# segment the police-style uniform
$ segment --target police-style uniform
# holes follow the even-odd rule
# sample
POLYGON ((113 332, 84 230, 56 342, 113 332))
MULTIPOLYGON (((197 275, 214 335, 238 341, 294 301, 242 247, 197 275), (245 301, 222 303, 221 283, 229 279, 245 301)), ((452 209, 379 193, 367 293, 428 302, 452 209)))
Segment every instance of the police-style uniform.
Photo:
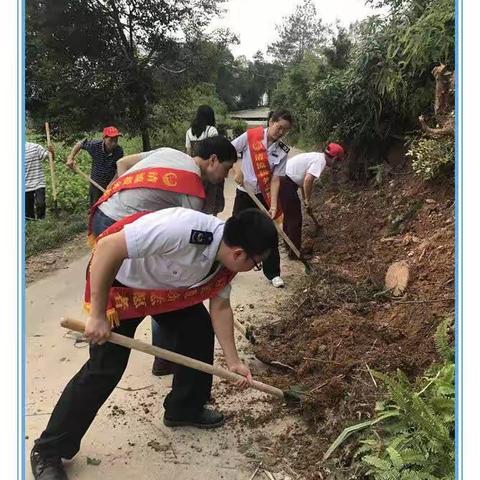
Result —
MULTIPOLYGON (((242 159, 241 166, 244 182, 249 189, 255 193, 257 197, 264 206, 269 209, 258 185, 257 179, 251 157, 248 143, 247 132, 233 140, 232 143, 242 159)), ((268 146, 267 139, 267 128, 265 128, 262 142, 268 153, 268 162, 273 175, 283 177, 285 172, 288 153, 290 149, 284 142, 280 141, 275 142, 268 146)), ((278 247, 272 251, 268 258, 263 261, 263 274, 270 280, 280 275, 280 255, 279 254, 278 247)), ((248 208, 258 208, 248 195, 243 187, 237 186, 235 199, 233 209, 233 215, 248 208)))
MULTIPOLYGON (((182 208, 171 208, 145 215, 124 227, 128 256, 119 270, 114 285, 142 288, 165 289, 200 286, 208 281, 221 267, 215 259, 223 236, 224 222, 212 216, 182 208)), ((68 383, 54 409, 46 429, 36 441, 36 450, 45 456, 52 455, 70 459, 78 452, 81 440, 101 407, 120 380, 127 365, 130 349, 107 342, 102 345, 90 345, 90 357, 83 367, 68 383)), ((214 334, 209 313, 202 302, 191 307, 153 316, 154 320, 173 332, 176 338, 176 352, 213 365, 214 349, 214 334)), ((212 385, 212 375, 175 364, 172 390, 164 399, 165 415, 171 418, 194 419, 209 399, 212 385)), ((113 331, 133 338, 137 327, 144 318, 123 320, 113 331)), ((217 295, 226 298, 230 297, 230 284, 217 295)))

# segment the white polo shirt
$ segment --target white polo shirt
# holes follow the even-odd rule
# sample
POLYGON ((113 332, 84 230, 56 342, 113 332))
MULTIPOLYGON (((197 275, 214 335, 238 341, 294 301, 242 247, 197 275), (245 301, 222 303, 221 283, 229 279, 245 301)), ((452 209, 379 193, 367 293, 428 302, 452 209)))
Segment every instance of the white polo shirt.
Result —
MULTIPOLYGON (((242 154, 241 167, 244 179, 244 183, 254 192, 257 194, 262 193, 258 185, 257 179, 250 154, 250 150, 248 144, 247 131, 231 142, 235 148, 237 152, 242 154)), ((267 129, 265 129, 262 143, 267 150, 268 156, 268 161, 273 175, 280 176, 285 176, 285 170, 289 148, 283 142, 279 141, 272 143, 267 149, 267 129)), ((241 186, 237 186, 238 190, 245 191, 241 186)))
MULTIPOLYGON (((190 288, 199 286, 207 282, 218 270, 220 266, 211 272, 223 235, 224 226, 225 222, 213 216, 180 207, 165 209, 148 214, 125 226, 124 230, 128 254, 128 259, 124 260, 117 274, 116 279, 123 284, 132 288, 155 289, 190 288), (207 244, 193 243, 200 238, 209 236, 209 231, 213 237, 211 243, 207 244)), ((229 298, 231 288, 228 284, 219 295, 223 298, 229 298)))
POLYGON ((315 152, 309 152, 296 155, 288 160, 286 166, 286 175, 298 185, 302 187, 305 178, 307 174, 310 174, 317 178, 319 178, 326 165, 325 155, 323 153, 315 152))
MULTIPOLYGON (((136 188, 119 191, 98 207, 104 214, 114 220, 118 220, 128 215, 141 211, 152 211, 179 206, 199 211, 203 208, 204 200, 195 196, 166 191, 161 189, 143 188, 136 188)), ((200 169, 193 159, 188 155, 180 151, 170 148, 161 148, 156 150, 140 154, 141 160, 125 173, 129 173, 146 168, 170 168, 188 171, 196 174, 201 177, 200 169)))

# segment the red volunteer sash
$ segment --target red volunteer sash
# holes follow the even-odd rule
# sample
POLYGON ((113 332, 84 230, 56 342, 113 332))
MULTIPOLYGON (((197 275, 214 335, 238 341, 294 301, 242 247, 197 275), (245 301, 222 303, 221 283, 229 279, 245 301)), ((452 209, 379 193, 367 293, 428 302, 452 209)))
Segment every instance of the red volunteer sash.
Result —
POLYGON ((138 170, 130 173, 126 173, 120 177, 111 185, 91 208, 89 213, 88 232, 88 243, 93 246, 96 240, 92 230, 92 222, 93 216, 97 208, 117 192, 130 189, 143 188, 159 189, 198 197, 202 199, 206 199, 203 183, 200 177, 195 173, 188 171, 169 168, 155 167, 138 170))
MULTIPOLYGON (((222 266, 215 275, 203 285, 193 288, 182 288, 166 290, 144 289, 112 286, 109 291, 106 316, 112 326, 118 326, 120 321, 174 311, 192 306, 214 297, 237 275, 222 266)), ((98 240, 111 234, 121 231, 126 225, 151 212, 139 212, 124 218, 112 225, 99 235, 98 240)), ((84 299, 84 310, 90 313, 91 307, 90 272, 91 258, 87 269, 84 299)))
MULTIPOLYGON (((264 137, 264 127, 260 126, 247 130, 247 137, 251 160, 262 195, 268 206, 270 209, 271 203, 271 186, 272 172, 268 160, 268 153, 262 142, 264 137)), ((275 218, 276 219, 282 215, 281 205, 278 202, 275 218)))

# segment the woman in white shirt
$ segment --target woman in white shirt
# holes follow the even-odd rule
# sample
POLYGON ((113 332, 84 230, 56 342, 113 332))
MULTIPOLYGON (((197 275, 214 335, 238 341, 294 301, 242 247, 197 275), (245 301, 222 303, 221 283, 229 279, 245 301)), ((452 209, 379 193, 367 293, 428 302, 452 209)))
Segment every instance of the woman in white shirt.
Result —
MULTIPOLYGON (((269 211, 271 217, 275 219, 279 216, 278 200, 280 184, 280 179, 285 173, 285 169, 289 147, 280 140, 291 128, 293 121, 291 113, 286 110, 275 111, 270 115, 267 128, 259 127, 252 128, 232 141, 232 143, 242 159, 234 164, 235 179, 238 184, 233 209, 234 214, 248 208, 256 208, 255 204, 246 192, 247 187, 269 211), (269 193, 269 198, 265 198, 265 192, 269 193), (259 164, 258 156, 262 160, 259 164)), ((273 286, 277 288, 285 286, 280 274, 280 255, 276 248, 263 263, 263 273, 273 286)))
MULTIPOLYGON (((186 141, 185 145, 187 154, 193 157, 195 156, 195 146, 200 140, 219 135, 215 125, 215 117, 213 109, 207 105, 202 105, 198 107, 196 115, 186 133, 186 141)), ((209 182, 204 182, 206 197, 205 204, 203 210, 204 213, 216 215, 223 211, 225 203, 224 194, 224 182, 217 184, 212 184, 209 182)))
MULTIPOLYGON (((280 193, 280 202, 284 214, 283 225, 284 231, 298 249, 301 251, 302 215, 301 202, 297 192, 299 187, 301 190, 305 208, 309 210, 314 181, 318 179, 326 166, 332 167, 337 160, 341 160, 344 155, 344 150, 341 145, 334 143, 329 143, 323 153, 319 152, 310 152, 299 154, 289 159, 286 164, 285 176, 281 178, 280 193)), ((293 252, 289 252, 289 258, 296 258, 293 252)))

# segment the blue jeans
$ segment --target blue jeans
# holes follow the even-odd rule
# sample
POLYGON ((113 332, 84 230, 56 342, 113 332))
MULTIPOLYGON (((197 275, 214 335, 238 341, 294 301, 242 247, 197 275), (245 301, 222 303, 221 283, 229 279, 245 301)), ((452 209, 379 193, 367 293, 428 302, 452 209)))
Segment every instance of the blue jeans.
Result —
POLYGON ((92 222, 92 229, 95 236, 98 236, 106 229, 117 221, 113 219, 104 214, 98 207, 94 214, 92 222))
MULTIPOLYGON (((151 323, 152 333, 152 345, 169 350, 174 350, 176 345, 175 338, 175 333, 165 328, 164 323, 160 324, 152 319, 151 323)), ((104 214, 98 207, 94 214, 92 222, 92 229, 95 236, 99 235, 110 226, 117 221, 104 214)))

